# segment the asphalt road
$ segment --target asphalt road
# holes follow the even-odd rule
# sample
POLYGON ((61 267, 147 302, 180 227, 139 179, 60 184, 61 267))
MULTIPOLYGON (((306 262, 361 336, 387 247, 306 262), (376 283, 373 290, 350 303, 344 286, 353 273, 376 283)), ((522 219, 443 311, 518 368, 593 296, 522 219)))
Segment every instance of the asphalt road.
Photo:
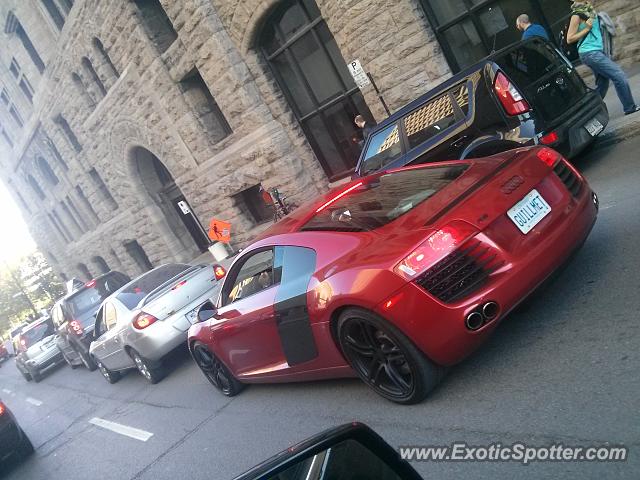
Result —
POLYGON ((547 445, 558 442, 568 445, 624 444, 631 449, 626 463, 538 463, 526 466, 514 463, 419 463, 415 466, 426 478, 547 479, 567 478, 596 479, 638 478, 640 467, 640 251, 638 239, 640 235, 640 138, 592 153, 576 161, 602 199, 600 217, 587 243, 564 272, 532 301, 509 317, 481 350, 453 370, 427 402, 406 408, 385 402, 356 380, 280 385, 251 386, 235 399, 225 398, 211 388, 183 350, 171 357, 172 371, 159 385, 149 385, 134 371, 115 385, 108 385, 98 373, 61 367, 38 384, 24 382, 10 361, 0 367, 0 395, 13 411, 36 446, 36 454, 5 474, 8 479, 205 479, 230 479, 269 456, 321 430, 356 419, 370 425, 393 445, 447 445, 457 440, 477 445, 521 443, 547 445), (154 435, 145 442, 88 423, 94 417, 141 429, 154 435))

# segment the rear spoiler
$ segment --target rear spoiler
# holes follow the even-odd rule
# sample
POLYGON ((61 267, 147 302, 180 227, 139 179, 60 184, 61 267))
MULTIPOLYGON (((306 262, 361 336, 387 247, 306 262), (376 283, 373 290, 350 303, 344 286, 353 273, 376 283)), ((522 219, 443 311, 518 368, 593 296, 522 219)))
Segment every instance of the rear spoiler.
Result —
POLYGON ((193 274, 207 267, 203 263, 189 268, 181 273, 173 277, 159 286, 157 287, 144 297, 139 303, 137 307, 140 308, 166 293, 166 290, 179 280, 185 277, 189 277, 193 274))

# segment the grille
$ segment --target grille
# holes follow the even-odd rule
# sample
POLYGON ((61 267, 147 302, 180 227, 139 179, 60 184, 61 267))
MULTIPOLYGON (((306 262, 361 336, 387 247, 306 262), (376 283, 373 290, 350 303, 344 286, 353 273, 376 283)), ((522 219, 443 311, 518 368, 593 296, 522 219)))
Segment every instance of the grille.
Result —
POLYGON ((476 239, 467 243, 461 248, 447 256, 415 280, 418 285, 437 298, 446 303, 451 303, 471 294, 482 286, 486 282, 490 275, 503 264, 491 250, 476 239))
POLYGON ((574 197, 578 197, 581 191, 582 187, 582 183, 574 173, 567 165, 565 161, 561 160, 554 168, 555 173, 574 197))

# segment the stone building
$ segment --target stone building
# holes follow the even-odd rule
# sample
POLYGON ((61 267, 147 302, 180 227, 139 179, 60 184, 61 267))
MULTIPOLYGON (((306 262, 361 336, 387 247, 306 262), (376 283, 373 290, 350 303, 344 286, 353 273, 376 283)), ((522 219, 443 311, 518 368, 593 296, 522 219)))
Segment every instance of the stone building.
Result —
MULTIPOLYGON (((166 261, 189 261, 207 247, 206 226, 213 217, 231 222, 234 246, 242 246, 271 222, 272 212, 262 199, 261 189, 277 188, 294 203, 302 203, 348 174, 358 157, 358 132, 352 121, 356 113, 378 122, 387 114, 372 84, 358 89, 345 63, 358 59, 374 80, 384 101, 392 112, 490 51, 519 39, 513 25, 516 16, 525 10, 555 34, 566 20, 568 2, 552 0, 5 0, 0 3, 0 175, 22 212, 39 247, 59 276, 89 278, 111 268, 134 274, 166 261)), ((601 1, 620 25, 619 50, 626 64, 637 61, 640 5, 629 0, 601 1)))

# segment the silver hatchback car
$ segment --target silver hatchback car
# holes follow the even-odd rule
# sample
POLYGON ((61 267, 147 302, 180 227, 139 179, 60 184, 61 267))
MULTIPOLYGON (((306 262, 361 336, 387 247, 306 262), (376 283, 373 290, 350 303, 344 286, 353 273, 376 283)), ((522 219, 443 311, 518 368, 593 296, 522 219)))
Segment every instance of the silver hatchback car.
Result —
POLYGON ((167 264, 156 268, 131 281, 108 297, 101 306, 96 316, 94 335, 89 351, 105 379, 111 383, 118 381, 123 371, 136 368, 151 383, 156 383, 162 378, 161 359, 178 346, 185 343, 189 327, 197 321, 197 309, 214 294, 224 273, 219 266, 204 265, 192 266, 184 264, 167 264))

